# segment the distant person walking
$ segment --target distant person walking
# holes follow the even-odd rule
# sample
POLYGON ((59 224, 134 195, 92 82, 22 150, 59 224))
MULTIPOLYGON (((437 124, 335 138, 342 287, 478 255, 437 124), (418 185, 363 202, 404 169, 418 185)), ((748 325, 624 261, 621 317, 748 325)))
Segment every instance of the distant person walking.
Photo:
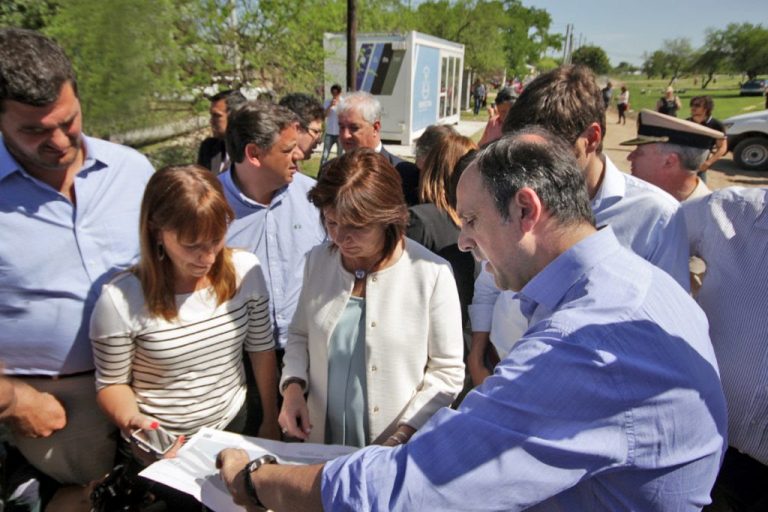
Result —
POLYGON ((475 84, 473 91, 474 97, 474 108, 473 110, 475 115, 478 115, 481 108, 482 108, 486 95, 486 90, 484 85, 479 80, 475 84))
POLYGON ((606 109, 610 105, 613 94, 612 82, 608 81, 606 86, 601 90, 606 109))
MULTIPOLYGON (((711 116, 714 109, 714 101, 712 97, 707 95, 691 97, 690 104, 691 115, 687 120, 692 121, 712 129, 725 133, 725 127, 722 122, 711 116)), ((727 138, 723 138, 715 140, 708 157, 700 166, 698 170, 699 178, 706 183, 706 171, 728 152, 727 138)))
POLYGON ((618 97, 617 102, 618 117, 617 124, 626 124, 626 112, 629 108, 629 102, 630 94, 626 86, 622 85, 621 88, 621 92, 618 97))
POLYGON ((677 112, 682 106, 680 99, 675 93, 673 86, 667 87, 664 95, 657 101, 656 110, 661 113, 675 117, 677 116, 677 112))
POLYGON ((336 145, 337 157, 341 156, 342 150, 339 140, 339 131, 338 118, 336 110, 341 98, 342 87, 338 84, 331 85, 331 98, 326 100, 324 104, 324 111, 326 123, 325 130, 325 134, 323 144, 323 150, 320 165, 321 169, 329 157, 332 145, 336 145))

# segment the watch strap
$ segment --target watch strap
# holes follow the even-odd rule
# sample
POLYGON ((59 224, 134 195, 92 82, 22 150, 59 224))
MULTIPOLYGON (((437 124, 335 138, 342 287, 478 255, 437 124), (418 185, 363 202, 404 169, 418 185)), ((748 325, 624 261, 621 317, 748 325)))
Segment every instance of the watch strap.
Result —
POLYGON ((262 466, 266 464, 273 464, 277 462, 276 458, 273 456, 268 454, 262 456, 247 463, 243 470, 245 482, 245 488, 246 494, 254 504, 261 508, 266 508, 261 501, 251 478, 251 474, 257 470, 262 466))

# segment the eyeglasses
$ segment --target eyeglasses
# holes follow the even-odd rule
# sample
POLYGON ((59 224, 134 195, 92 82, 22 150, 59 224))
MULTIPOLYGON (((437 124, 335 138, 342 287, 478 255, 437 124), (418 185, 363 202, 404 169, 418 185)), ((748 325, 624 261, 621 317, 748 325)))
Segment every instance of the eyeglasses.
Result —
POLYGON ((703 104, 695 103, 694 103, 689 106, 692 108, 703 108, 704 106, 703 104))
POLYGON ((322 134, 322 130, 310 127, 308 127, 306 131, 315 138, 320 136, 322 134))

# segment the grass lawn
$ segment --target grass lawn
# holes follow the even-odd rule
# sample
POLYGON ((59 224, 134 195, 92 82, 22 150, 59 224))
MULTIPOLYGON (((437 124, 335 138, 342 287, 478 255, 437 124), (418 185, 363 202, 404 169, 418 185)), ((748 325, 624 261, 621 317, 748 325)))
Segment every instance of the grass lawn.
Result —
MULTIPOLYGON (((685 119, 690 114, 689 101, 693 96, 702 95, 712 95, 715 105, 713 116, 721 120, 734 115, 747 113, 765 109, 765 98, 758 96, 739 96, 739 76, 718 75, 715 81, 709 83, 706 89, 702 89, 700 77, 698 77, 698 83, 694 84, 694 77, 679 78, 674 86, 683 105, 677 116, 685 119)), ((644 108, 655 110, 656 101, 662 96, 670 80, 653 79, 649 80, 641 76, 627 75, 611 79, 614 85, 614 102, 618 95, 622 84, 626 85, 630 92, 630 109, 636 112, 644 108)))

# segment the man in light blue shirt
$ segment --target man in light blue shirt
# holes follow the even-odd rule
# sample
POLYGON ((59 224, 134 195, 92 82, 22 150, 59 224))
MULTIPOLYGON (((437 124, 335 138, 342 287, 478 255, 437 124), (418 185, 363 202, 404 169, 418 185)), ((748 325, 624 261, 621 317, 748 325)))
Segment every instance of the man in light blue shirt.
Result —
POLYGON ((54 42, 32 31, 3 28, 0 33, 0 229, 3 233, 0 248, 0 359, 14 382, 15 404, 7 420, 19 449, 32 464, 62 484, 85 484, 104 475, 115 462, 114 428, 95 403, 94 365, 88 333, 90 314, 103 285, 110 277, 134 263, 138 255, 138 225, 141 196, 153 169, 147 159, 132 149, 84 136, 75 75, 65 54, 54 42))
POLYGON ((596 231, 583 178, 569 148, 546 132, 535 129, 512 134, 484 150, 459 180, 458 210, 463 222, 459 246, 490 262, 488 266, 499 288, 519 291, 529 329, 492 376, 466 397, 458 410, 442 409, 406 444, 398 447, 369 447, 322 465, 294 468, 271 464, 245 474, 252 485, 247 493, 242 471, 248 459, 242 450, 224 450, 218 459, 222 474, 237 502, 261 502, 273 510, 365 510, 500 510, 646 511, 697 510, 705 505, 720 462, 725 439, 726 409, 703 312, 670 276, 620 245, 610 226, 596 231))
MULTIPOLYGON (((305 158, 299 142, 300 123, 295 113, 285 107, 263 102, 248 102, 230 115, 226 134, 227 150, 233 162, 231 169, 219 176, 227 200, 237 216, 228 229, 228 245, 253 252, 261 263, 270 296, 270 311, 276 348, 278 375, 281 370, 288 328, 296 308, 303 280, 304 254, 326 238, 317 208, 308 201, 307 194, 316 182, 299 171, 297 163, 305 158)), ((257 435, 262 420, 258 391, 250 367, 246 363, 248 421, 243 433, 257 435)))
POLYGON ((713 494, 713 510, 764 510, 768 509, 768 408, 768 188, 738 188, 734 187, 715 191, 711 195, 686 202, 682 207, 688 224, 691 254, 699 257, 707 264, 702 284, 696 298, 708 317, 711 337, 722 375, 722 381, 729 412, 729 446, 713 494))
POLYGON ((305 157, 297 142, 299 125, 296 115, 287 108, 271 104, 250 102, 237 110, 230 117, 227 132, 228 151, 233 160, 232 168, 220 176, 227 199, 237 216, 228 230, 228 245, 243 248, 256 254, 262 265, 270 294, 273 327, 277 349, 284 349, 288 325, 292 319, 302 284, 304 254, 326 238, 317 208, 308 201, 307 194, 316 181, 298 172, 297 162, 305 157))
MULTIPOLYGON (((600 88, 592 72, 584 66, 563 66, 539 76, 528 85, 508 112, 503 129, 505 133, 518 130, 531 125, 538 125, 552 132, 572 147, 585 180, 588 194, 598 227, 610 226, 621 244, 668 273, 687 291, 690 287, 686 225, 677 200, 656 186, 620 171, 602 151, 603 141, 606 132, 605 107, 600 88)), ((469 311, 473 333, 472 349, 468 358, 468 368, 476 384, 490 373, 483 364, 496 298, 499 292, 486 284, 491 280, 481 275, 475 288, 475 297, 469 311)), ((496 336, 505 336, 503 331, 496 336)), ((508 314, 516 314, 512 309, 508 314)))

